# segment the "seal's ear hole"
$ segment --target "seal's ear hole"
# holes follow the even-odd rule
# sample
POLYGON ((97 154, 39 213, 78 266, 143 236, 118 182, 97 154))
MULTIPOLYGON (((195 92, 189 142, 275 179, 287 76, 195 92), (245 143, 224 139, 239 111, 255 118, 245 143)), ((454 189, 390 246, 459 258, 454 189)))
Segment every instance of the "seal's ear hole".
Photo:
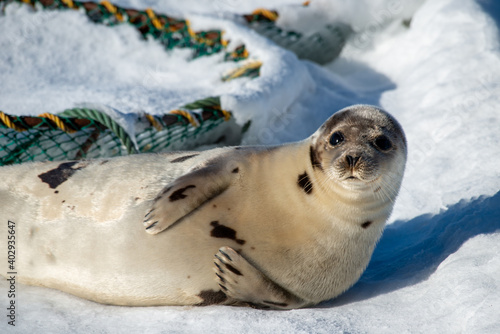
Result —
POLYGON ((392 148, 392 144, 390 140, 385 135, 381 135, 375 139, 374 144, 379 150, 384 151, 390 150, 392 148))
POLYGON ((330 141, 329 141, 332 146, 336 146, 344 141, 344 137, 342 133, 338 131, 336 132, 334 132, 330 138, 330 141))

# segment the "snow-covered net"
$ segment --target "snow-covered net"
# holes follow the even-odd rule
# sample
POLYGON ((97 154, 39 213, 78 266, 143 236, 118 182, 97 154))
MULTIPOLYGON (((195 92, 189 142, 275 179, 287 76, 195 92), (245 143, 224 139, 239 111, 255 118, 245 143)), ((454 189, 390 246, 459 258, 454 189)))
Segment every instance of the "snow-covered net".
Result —
POLYGON ((37 117, 29 116, 10 116, 0 111, 0 165, 5 165, 30 161, 61 160, 73 160, 85 158, 112 157, 135 153, 156 152, 172 149, 189 149, 201 143, 214 143, 225 139, 223 133, 227 131, 227 126, 236 126, 231 120, 231 113, 221 109, 219 98, 209 98, 202 101, 198 101, 161 116, 145 115, 136 119, 136 128, 141 130, 135 138, 130 138, 129 134, 116 122, 109 116, 97 110, 87 109, 71 109, 57 115, 45 114, 37 117))
MULTIPOLYGON (((38 116, 13 116, 0 111, 0 165, 4 165, 29 161, 60 160, 120 156, 126 154, 191 148, 197 145, 215 143, 224 139, 224 128, 214 131, 218 127, 232 118, 231 113, 221 109, 219 98, 209 98, 194 102, 164 115, 144 115, 147 121, 138 117, 134 127, 141 129, 136 138, 130 138, 130 134, 109 116, 99 110, 85 108, 68 110, 59 114, 44 113, 38 116)), ((174 48, 188 48, 192 50, 192 58, 211 55, 225 50, 227 43, 222 37, 223 31, 215 30, 194 32, 187 21, 156 13, 150 7, 144 11, 120 7, 103 0, 102 3, 59 0, 30 0, 16 2, 28 4, 35 9, 60 10, 69 9, 83 11, 93 22, 112 26, 123 23, 129 23, 139 31, 144 39, 152 38, 159 41, 168 51, 174 48)), ((227 81, 241 77, 255 77, 259 75, 260 62, 252 62, 229 73, 220 79, 227 81)), ((236 62, 247 58, 249 54, 243 44, 225 53, 224 60, 236 62)), ((0 0, 3 12, 6 5, 14 1, 0 0)))
MULTIPOLYGON (((183 110, 176 109, 173 113, 152 115, 135 110, 137 124, 132 124, 133 134, 113 120, 115 113, 108 115, 98 108, 80 107, 69 109, 62 113, 52 110, 37 116, 30 115, 35 110, 0 113, 0 165, 29 161, 75 159, 105 157, 144 152, 156 152, 179 149, 189 149, 197 146, 218 143, 237 144, 243 128, 252 122, 250 115, 237 126, 234 120, 230 121, 232 114, 221 109, 219 98, 203 98, 205 105, 188 107, 183 110)), ((134 27, 145 42, 152 40, 159 43, 165 50, 189 49, 188 61, 222 53, 221 62, 236 64, 219 77, 218 81, 227 82, 240 78, 259 78, 263 62, 255 57, 251 57, 245 44, 237 41, 229 46, 229 41, 223 37, 223 29, 206 29, 195 32, 190 21, 161 14, 150 8, 140 10, 117 5, 107 1, 96 2, 61 0, 0 0, 0 9, 6 15, 6 5, 17 3, 30 8, 35 12, 46 11, 50 12, 59 11, 79 12, 95 23, 110 26, 128 25, 134 27)), ((298 57, 324 63, 338 56, 351 32, 350 26, 339 22, 328 25, 312 34, 281 29, 276 23, 279 16, 277 11, 256 8, 251 14, 240 15, 235 19, 281 46, 294 52, 298 57)), ((162 85, 162 92, 172 90, 172 86, 162 85)), ((22 34, 10 36, 12 40, 26 37, 22 34)), ((210 72, 215 70, 207 66, 202 71, 210 72)), ((31 25, 43 25, 45 22, 36 22, 31 25)), ((22 44, 21 40, 12 45, 22 44)), ((94 91, 93 97, 100 92, 94 91)))

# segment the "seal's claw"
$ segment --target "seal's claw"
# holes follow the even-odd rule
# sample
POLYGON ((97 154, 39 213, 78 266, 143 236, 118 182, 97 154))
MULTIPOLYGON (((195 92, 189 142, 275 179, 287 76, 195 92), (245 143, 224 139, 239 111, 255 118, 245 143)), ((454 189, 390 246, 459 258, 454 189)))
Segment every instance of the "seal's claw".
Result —
POLYGON ((205 203, 215 198, 224 192, 230 185, 236 174, 227 172, 223 166, 213 165, 194 170, 178 178, 166 186, 157 196, 152 202, 152 207, 145 215, 143 222, 147 233, 156 234, 173 226, 180 222, 188 215, 205 203))

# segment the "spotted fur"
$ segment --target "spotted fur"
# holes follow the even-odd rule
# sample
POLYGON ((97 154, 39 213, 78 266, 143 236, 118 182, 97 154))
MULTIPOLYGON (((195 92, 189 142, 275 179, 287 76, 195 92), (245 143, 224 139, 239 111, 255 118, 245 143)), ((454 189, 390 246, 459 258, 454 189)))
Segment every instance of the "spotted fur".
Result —
POLYGON ((55 189, 70 178, 76 171, 80 170, 86 166, 82 165, 76 168, 72 167, 80 162, 76 161, 71 161, 73 162, 68 162, 60 164, 57 168, 48 171, 37 176, 44 182, 48 184, 50 188, 55 189))
POLYGON ((304 173, 299 175, 298 177, 298 181, 297 182, 299 186, 300 187, 301 187, 307 195, 311 194, 313 190, 313 185, 306 171, 304 173))
POLYGON ((227 299, 227 297, 222 291, 206 290, 202 290, 198 295, 203 301, 200 303, 196 305, 201 306, 206 306, 224 303, 227 299))
POLYGON ((245 240, 237 239, 236 236, 236 231, 233 229, 226 226, 222 225, 217 221, 213 221, 209 224, 214 227, 213 228, 210 234, 212 237, 219 238, 225 238, 230 239, 236 241, 239 245, 244 245, 246 241, 245 240))
POLYGON ((188 185, 188 186, 181 188, 173 192, 169 197, 170 202, 173 202, 178 200, 183 199, 187 197, 188 196, 184 194, 184 191, 191 188, 196 188, 196 186, 194 185, 188 185))
POLYGON ((373 222, 371 221, 367 221, 365 222, 361 225, 363 229, 364 228, 365 229, 369 227, 373 222))

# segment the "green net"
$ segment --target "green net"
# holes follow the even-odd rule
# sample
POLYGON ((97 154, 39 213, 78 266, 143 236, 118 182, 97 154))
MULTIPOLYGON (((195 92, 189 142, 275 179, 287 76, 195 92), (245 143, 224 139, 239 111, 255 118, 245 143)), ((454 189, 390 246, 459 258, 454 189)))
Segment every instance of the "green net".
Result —
MULTIPOLYGON (((339 56, 347 40, 354 30, 348 25, 341 22, 331 22, 322 26, 316 27, 315 31, 305 34, 298 32, 285 30, 276 25, 276 21, 278 17, 278 12, 264 9, 257 9, 251 14, 243 16, 249 27, 282 47, 294 52, 300 59, 305 59, 310 60, 322 65, 330 62, 339 56)), ((303 5, 308 7, 308 1, 303 5)))
POLYGON ((132 139, 127 132, 110 117, 104 113, 93 109, 69 109, 57 115, 45 114, 37 117, 27 116, 13 116, 0 112, 0 165, 6 165, 30 161, 63 160, 120 156, 135 153, 158 152, 177 149, 187 149, 201 144, 216 143, 224 136, 223 124, 230 123, 236 127, 230 113, 221 109, 218 98, 210 98, 203 100, 197 101, 169 114, 156 116, 148 115, 137 117, 135 127, 142 130, 132 139), (215 128, 221 128, 214 133, 215 128))
MULTIPOLYGON (((90 109, 70 109, 58 114, 45 114, 37 117, 29 116, 13 116, 0 112, 0 165, 5 165, 30 161, 63 160, 119 156, 134 153, 187 149, 201 145, 215 143, 224 139, 226 129, 232 131, 237 127, 229 112, 221 110, 219 98, 208 98, 190 104, 170 114, 155 116, 149 115, 144 119, 138 116, 135 127, 136 133, 133 139, 111 118, 98 110, 90 109), (232 129, 227 129, 232 120, 232 129)), ((92 22, 112 26, 125 23, 133 25, 140 32, 144 39, 152 38, 158 41, 168 50, 175 48, 191 48, 193 58, 225 51, 224 60, 237 62, 248 58, 249 54, 244 45, 239 45, 233 51, 226 50, 228 42, 223 39, 223 31, 216 30, 193 32, 188 21, 156 13, 152 9, 140 10, 119 7, 105 0, 99 3, 67 0, 0 0, 0 8, 2 13, 7 5, 14 2, 31 5, 35 9, 58 10, 69 9, 78 10, 86 14, 92 22)), ((244 76, 251 77, 258 76, 261 63, 256 61, 240 66, 221 78, 225 81, 244 76)))
MULTIPOLYGON (((66 9, 79 10, 85 13, 92 22, 113 26, 118 24, 127 23, 133 25, 141 34, 146 39, 150 37, 158 41, 168 50, 175 48, 191 48, 193 51, 192 58, 209 55, 223 51, 226 47, 228 42, 223 39, 223 32, 219 30, 215 30, 195 32, 190 29, 189 21, 171 17, 163 14, 155 13, 150 7, 144 11, 117 6, 107 1, 101 1, 100 3, 65 0, 0 0, 0 4, 4 7, 8 4, 14 2, 29 4, 34 8, 41 7, 47 10, 59 10, 66 9)), ((248 57, 248 53, 244 51, 245 45, 238 45, 235 51, 227 51, 225 59, 228 60, 238 61, 248 57)))
MULTIPOLYGON (((224 118, 219 111, 214 110, 202 112, 201 114, 196 114, 200 125, 196 127, 184 124, 187 121, 181 116, 175 115, 180 125, 168 127, 167 129, 158 131, 153 128, 146 129, 137 136, 137 142, 140 152, 158 152, 176 149, 186 149, 187 147, 183 144, 190 140, 195 147, 193 140, 197 138, 202 138, 204 134, 210 134, 212 130, 225 122, 224 118)), ((165 116, 158 119, 163 126, 174 120, 168 120, 165 116)), ((211 136, 214 143, 220 142, 222 134, 217 137, 211 136)), ((205 145, 210 141, 204 141, 205 145)))

